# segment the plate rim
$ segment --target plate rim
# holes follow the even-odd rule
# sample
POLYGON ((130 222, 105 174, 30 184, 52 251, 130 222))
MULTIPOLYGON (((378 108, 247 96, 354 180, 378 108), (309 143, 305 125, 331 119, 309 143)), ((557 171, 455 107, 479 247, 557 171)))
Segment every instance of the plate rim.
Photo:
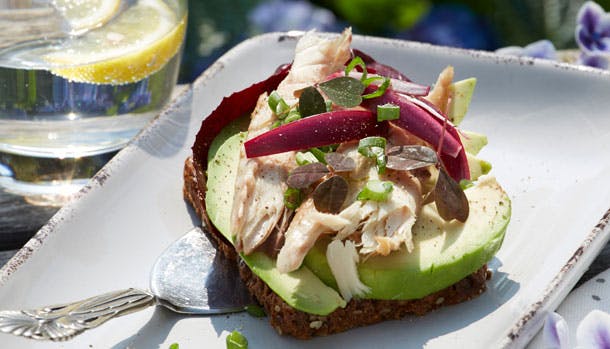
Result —
MULTIPOLYGON (((187 88, 180 92, 148 122, 146 126, 97 173, 89 181, 75 196, 73 200, 59 209, 16 253, 0 270, 0 288, 4 287, 12 275, 36 253, 61 222, 69 220, 82 198, 103 187, 104 183, 121 164, 123 159, 135 150, 138 144, 151 134, 154 130, 194 89, 202 87, 242 50, 252 45, 259 45, 268 41, 279 42, 286 40, 295 41, 306 32, 303 31, 265 33, 245 39, 228 50, 195 79, 187 88)), ((519 344, 526 345, 540 329, 543 311, 548 308, 556 309, 586 270, 578 271, 574 268, 588 258, 592 261, 610 239, 610 206, 579 246, 575 248, 571 256, 547 285, 539 298, 529 304, 520 316, 516 318, 511 328, 500 342, 502 347, 511 347, 519 344), (562 297, 557 293, 567 290, 562 297), (530 333, 524 333, 529 329, 534 330, 530 333)), ((516 66, 535 66, 605 78, 610 78, 610 71, 569 63, 536 58, 501 55, 494 52, 450 47, 399 39, 353 34, 355 42, 372 42, 381 45, 406 49, 414 49, 446 55, 456 55, 479 61, 499 63, 516 66)), ((318 32, 324 36, 334 36, 340 34, 318 32)))

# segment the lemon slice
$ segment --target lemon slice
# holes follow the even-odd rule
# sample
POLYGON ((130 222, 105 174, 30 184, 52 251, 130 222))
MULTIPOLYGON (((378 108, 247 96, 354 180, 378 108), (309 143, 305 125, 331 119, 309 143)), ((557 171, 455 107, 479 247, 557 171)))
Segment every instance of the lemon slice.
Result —
POLYGON ((69 25, 71 34, 78 34, 90 29, 100 26, 110 20, 117 12, 120 8, 121 0, 53 0, 52 5, 65 19, 69 25))
POLYGON ((184 38, 186 25, 186 16, 179 18, 162 0, 139 0, 136 4, 129 8, 104 26, 88 32, 82 36, 69 39, 44 56, 44 60, 55 66, 50 72, 72 81, 101 84, 125 84, 139 81, 162 68, 178 51, 184 38))

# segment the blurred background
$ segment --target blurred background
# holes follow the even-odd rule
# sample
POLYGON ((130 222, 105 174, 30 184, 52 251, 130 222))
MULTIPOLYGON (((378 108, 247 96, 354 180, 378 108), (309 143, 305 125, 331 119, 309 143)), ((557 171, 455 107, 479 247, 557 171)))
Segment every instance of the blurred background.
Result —
MULTIPOLYGON (((524 46, 537 40, 548 39, 559 49, 568 49, 576 47, 574 40, 574 30, 577 11, 585 1, 577 0, 423 0, 207 0, 203 1, 190 0, 188 31, 180 78, 181 83, 191 82, 228 49, 249 37, 266 32, 316 29, 320 31, 340 32, 345 26, 352 26, 354 33, 412 40, 447 46, 484 50, 493 50, 506 46, 524 46)), ((599 5, 610 10, 610 0, 598 0, 599 5)))

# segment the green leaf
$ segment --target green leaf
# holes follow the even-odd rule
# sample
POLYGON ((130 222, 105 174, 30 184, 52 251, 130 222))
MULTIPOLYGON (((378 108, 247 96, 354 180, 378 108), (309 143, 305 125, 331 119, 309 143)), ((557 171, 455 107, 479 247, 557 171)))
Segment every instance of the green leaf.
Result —
POLYGON ((305 118, 305 117, 322 113, 326 112, 326 103, 322 95, 315 88, 310 86, 304 89, 301 94, 299 100, 299 107, 298 107, 301 117, 305 118))
POLYGON ((313 193, 314 205, 318 211, 328 213, 338 213, 346 200, 348 191, 348 183, 342 176, 334 175, 317 186, 313 193))
POLYGON ((339 153, 333 152, 325 154, 325 159, 327 164, 331 167, 334 172, 346 172, 353 171, 356 167, 355 160, 350 157, 345 156, 339 153))
POLYGON ((351 77, 339 77, 319 84, 320 89, 324 92, 333 103, 348 108, 358 106, 362 101, 362 93, 364 92, 365 86, 361 81, 351 77))
POLYGON ((329 171, 326 165, 319 162, 316 162, 297 167, 291 171, 287 179, 288 186, 292 188, 303 189, 307 188, 314 183, 318 181, 328 174, 329 171))
POLYGON ((394 170, 404 170, 402 171, 412 170, 425 167, 436 164, 438 160, 437 156, 434 150, 425 146, 414 145, 410 146, 395 146, 389 149, 387 153, 388 158, 387 167, 394 170))
POLYGON ((437 182, 434 189, 434 197, 437 209, 440 215, 444 220, 448 221, 455 219, 461 222, 465 222, 467 220, 469 213, 469 205, 468 200, 461 186, 441 167, 439 171, 437 182))

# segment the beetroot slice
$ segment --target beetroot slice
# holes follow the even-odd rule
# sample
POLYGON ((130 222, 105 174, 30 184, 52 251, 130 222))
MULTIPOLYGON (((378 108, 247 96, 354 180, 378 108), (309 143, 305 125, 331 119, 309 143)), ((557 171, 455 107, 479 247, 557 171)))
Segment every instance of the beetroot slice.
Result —
MULTIPOLYGON (((391 103, 400 107, 400 118, 391 122, 429 143, 434 147, 438 148, 441 138, 443 139, 441 152, 441 160, 445 166, 449 175, 457 181, 470 178, 470 174, 465 151, 457 132, 454 126, 447 122, 443 126, 443 121, 438 120, 437 116, 433 115, 430 110, 412 102, 408 97, 388 90, 383 96, 376 98, 364 101, 363 105, 372 111, 376 111, 377 105, 382 105, 387 103, 391 103)), ((372 88, 368 88, 364 93, 369 93, 372 88)))
POLYGON ((329 145, 355 140, 371 136, 385 135, 387 131, 387 123, 377 123, 376 116, 369 110, 338 110, 315 115, 292 122, 273 129, 245 142, 246 157, 250 158, 329 145))
POLYGON ((240 91, 232 93, 230 96, 224 98, 215 110, 202 121, 201 126, 192 149, 194 162, 204 170, 207 169, 207 161, 209 148, 213 140, 224 127, 239 117, 252 111, 255 107, 259 97, 264 92, 268 93, 277 88, 279 84, 286 76, 291 68, 290 64, 284 64, 277 69, 271 76, 240 91))

